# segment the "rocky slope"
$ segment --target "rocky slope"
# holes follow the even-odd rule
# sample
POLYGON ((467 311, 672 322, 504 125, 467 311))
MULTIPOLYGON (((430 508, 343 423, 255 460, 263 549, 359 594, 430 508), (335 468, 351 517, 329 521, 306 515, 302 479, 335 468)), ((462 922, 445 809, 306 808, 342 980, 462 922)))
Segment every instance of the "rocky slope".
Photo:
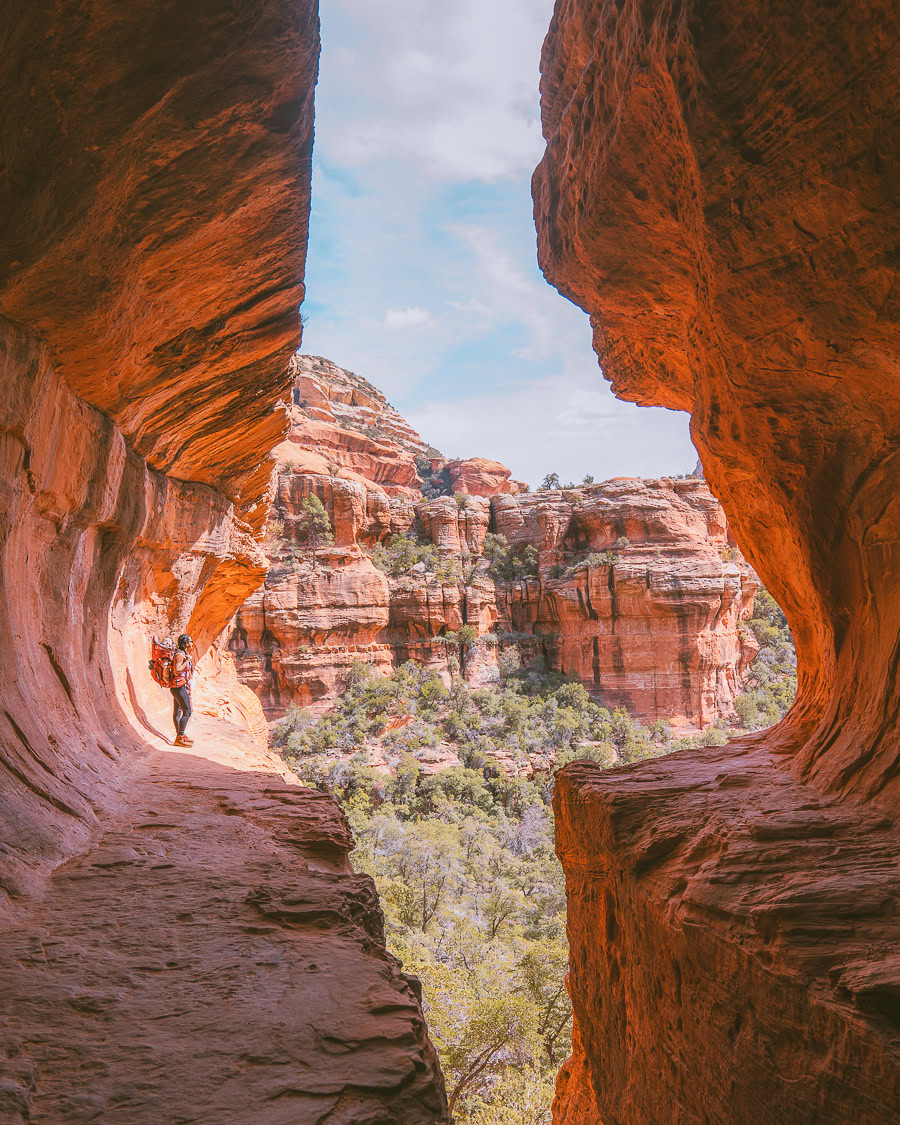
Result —
POLYGON ((444 672, 455 652, 441 637, 468 624, 480 635, 465 653, 465 676, 475 685, 495 679, 503 647, 519 646, 528 661, 540 655, 551 668, 579 678, 604 703, 695 730, 728 714, 756 642, 739 625, 751 608, 756 581, 732 542, 721 507, 700 479, 645 481, 624 479, 576 489, 527 494, 503 466, 486 460, 446 461, 425 444, 367 381, 316 357, 295 357, 291 431, 277 453, 273 508, 275 530, 265 587, 241 608, 230 643, 242 679, 258 694, 272 719, 293 702, 325 706, 334 699, 352 662, 361 659, 386 669, 412 656, 444 672), (313 493, 324 503, 334 526, 334 545, 311 556, 302 517, 304 499, 313 493), (386 574, 383 545, 399 534, 424 544, 426 559, 386 574), (487 535, 504 537, 510 559, 532 559, 517 579, 504 579, 487 535))
POLYGON ((572 991, 579 1028, 572 1065, 559 1089, 557 1121, 643 1122, 678 1120, 896 1122, 900 975, 898 836, 891 820, 900 799, 897 660, 900 601, 896 596, 900 411, 897 386, 898 325, 896 167, 899 12, 879 3, 729 5, 559 0, 542 57, 542 104, 547 153, 533 180, 540 260, 548 279, 591 314, 598 357, 617 394, 632 401, 688 409, 706 475, 729 515, 741 547, 788 615, 799 653, 799 692, 794 708, 776 730, 746 743, 602 777, 588 767, 569 768, 559 788, 560 852, 569 874, 572 991))
MULTIPOLYGON (((320 814, 301 798, 281 798, 289 814, 258 825, 259 856, 231 808, 206 790, 246 789, 247 801, 285 787, 272 760, 258 756, 265 725, 257 700, 234 681, 230 657, 215 642, 234 610, 262 580, 267 562, 257 541, 266 516, 271 447, 284 435, 285 418, 274 406, 289 389, 286 366, 300 339, 296 308, 302 299, 318 36, 316 4, 255 0, 236 6, 139 0, 135 3, 18 5, 0 14, 0 132, 4 136, 0 193, 0 531, 0 918, 9 923, 3 994, 24 998, 0 1029, 4 1121, 208 1119, 221 1095, 204 1086, 213 1058, 233 1075, 255 1065, 247 1042, 271 1039, 266 1016, 247 993, 206 991, 210 963, 229 964, 235 932, 258 925, 244 948, 261 947, 266 922, 236 906, 261 875, 286 893, 295 855, 277 836, 292 831, 299 848, 316 844, 320 814), (207 741, 228 738, 233 752, 220 762, 214 745, 177 763, 160 731, 171 731, 171 699, 149 679, 148 635, 185 630, 196 638, 201 656, 194 708, 229 725, 204 728, 207 741), (224 855, 245 854, 233 873, 190 850, 195 811, 224 855), (177 978, 197 999, 190 1033, 166 1031, 177 978), (181 1034, 192 1053, 176 1067, 136 1064, 176 1045, 181 1034), (178 917, 208 912, 206 935, 179 939, 178 917), (146 827, 164 803, 173 847, 146 827), (125 1029, 136 1010, 149 1014, 139 1031, 125 1029), (128 1058, 109 1051, 110 1032, 128 1058), (178 892, 166 883, 169 861, 178 892)), ((278 1023, 303 1042, 304 1066, 332 1075, 334 1120, 410 1120, 400 1087, 429 1086, 433 1106, 443 1097, 411 995, 383 954, 370 889, 353 880, 336 854, 333 879, 308 882, 344 966, 356 964, 361 980, 401 998, 383 1017, 403 1043, 406 1060, 386 1048, 382 1077, 363 1095, 328 1057, 329 1034, 340 1044, 355 1016, 334 1006, 312 1029, 308 1008, 288 1005, 278 1023), (359 897, 356 931, 338 917, 359 897)), ((284 1106, 239 1083, 217 1120, 284 1120, 284 1106)), ((285 1088, 294 1121, 331 1112, 307 1080, 285 1088)), ((287 909, 272 926, 274 947, 289 960, 304 942, 287 909)), ((366 1047, 369 1075, 379 1069, 376 1033, 366 1047)))
POLYGON ((5 1000, 0 1067, 0 1121, 79 1124, 94 1121, 138 1125, 189 1119, 204 1122, 373 1122, 431 1125, 444 1119, 444 1100, 417 995, 418 986, 384 950, 383 920, 371 879, 354 874, 346 857, 353 842, 346 820, 331 797, 297 786, 267 753, 254 753, 235 726, 205 718, 191 725, 200 750, 176 753, 163 745, 142 759, 115 814, 105 818, 91 846, 58 868, 45 898, 25 920, 6 929, 0 959, 0 984, 5 1000))

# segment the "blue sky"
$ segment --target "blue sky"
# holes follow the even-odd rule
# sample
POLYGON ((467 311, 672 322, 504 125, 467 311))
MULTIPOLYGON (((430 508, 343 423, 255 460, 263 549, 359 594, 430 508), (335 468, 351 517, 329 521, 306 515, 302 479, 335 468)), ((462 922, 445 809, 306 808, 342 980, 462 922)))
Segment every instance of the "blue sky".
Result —
POLYGON ((423 437, 449 456, 483 456, 502 461, 534 487, 549 470, 567 479, 688 472, 696 463, 685 414, 643 409, 615 400, 596 363, 587 316, 545 283, 537 267, 529 178, 543 151, 538 102, 540 46, 552 13, 552 0, 459 0, 443 6, 427 0, 330 0, 322 6, 322 41, 303 351, 324 356, 374 382, 423 437))

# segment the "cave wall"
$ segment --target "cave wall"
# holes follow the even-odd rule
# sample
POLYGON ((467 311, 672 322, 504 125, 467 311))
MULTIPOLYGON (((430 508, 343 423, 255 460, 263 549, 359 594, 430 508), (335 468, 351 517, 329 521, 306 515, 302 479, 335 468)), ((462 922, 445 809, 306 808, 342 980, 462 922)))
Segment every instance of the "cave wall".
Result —
POLYGON ((725 507, 743 551, 787 613, 799 652, 799 697, 779 736, 799 772, 838 792, 877 797, 895 808, 900 799, 896 689, 900 601, 896 598, 900 400, 897 388, 897 64, 898 16, 894 7, 883 3, 730 6, 720 3, 606 3, 599 0, 560 0, 542 55, 542 105, 547 153, 533 180, 540 256, 547 278, 592 315, 595 350, 616 394, 631 401, 688 410, 706 476, 725 507))
POLYGON ((898 704, 900 407, 898 388, 898 53, 900 18, 896 7, 876 2, 729 5, 718 1, 558 0, 542 57, 542 110, 547 149, 533 182, 540 262, 549 281, 589 312, 602 371, 620 398, 689 411, 706 478, 724 506, 740 547, 786 611, 798 648, 799 688, 796 705, 777 728, 719 751, 692 752, 602 777, 590 768, 565 770, 557 794, 559 852, 567 869, 573 998, 579 1030, 557 1094, 556 1121, 651 1122, 656 1120, 895 1122, 898 1081, 898 836, 891 819, 900 803, 900 708, 898 704), (883 834, 870 854, 866 840, 873 806, 883 834), (687 797, 706 794, 701 810, 687 797))
MULTIPOLYGON (((213 708, 229 661, 214 642, 231 615, 263 578, 266 561, 256 540, 265 517, 271 450, 285 430, 285 414, 272 407, 288 391, 287 362, 298 343, 307 229, 318 29, 316 4, 255 0, 227 9, 214 2, 58 3, 9 6, 0 16, 0 134, 4 138, 0 166, 0 553, 0 771, 0 877, 4 907, 17 908, 54 864, 85 842, 101 812, 114 807, 145 734, 171 729, 170 700, 148 677, 149 634, 192 632, 207 670, 194 704, 213 708)), ((260 734, 263 719, 250 692, 237 686, 231 712, 260 734)))

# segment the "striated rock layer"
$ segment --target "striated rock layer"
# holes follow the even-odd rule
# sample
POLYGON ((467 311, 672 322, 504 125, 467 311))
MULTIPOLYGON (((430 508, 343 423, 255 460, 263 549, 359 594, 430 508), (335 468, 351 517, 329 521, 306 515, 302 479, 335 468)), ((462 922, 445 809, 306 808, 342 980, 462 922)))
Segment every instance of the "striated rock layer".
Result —
POLYGON ((540 654, 551 668, 579 678, 600 701, 651 721, 661 719, 695 730, 729 714, 745 668, 757 650, 751 635, 739 625, 750 612, 757 581, 734 546, 721 507, 700 479, 647 481, 623 479, 571 490, 519 494, 505 467, 483 459, 446 462, 426 446, 370 383, 317 357, 297 356, 292 363, 295 376, 290 434, 277 450, 278 466, 273 485, 274 538, 265 586, 240 609, 229 644, 242 678, 261 697, 269 718, 279 717, 289 703, 325 707, 338 695, 352 661, 362 659, 384 670, 412 656, 446 674, 452 652, 441 637, 465 624, 476 627, 480 638, 467 652, 463 672, 472 684, 496 680, 502 647, 517 644, 529 659, 540 654), (372 564, 374 549, 398 533, 437 547, 440 563, 431 571, 421 564, 394 578, 372 564), (483 556, 487 533, 501 534, 514 551, 535 550, 534 577, 503 582, 483 556), (334 528, 334 545, 311 558, 302 521, 303 500, 313 493, 325 504, 334 528), (441 486, 447 494, 428 497, 441 486))
POLYGON ((203 653, 264 574, 265 558, 253 538, 265 519, 270 450, 283 431, 284 418, 271 408, 287 388, 283 367, 298 338, 296 307, 302 297, 318 34, 315 6, 257 1, 225 16, 215 4, 139 3, 13 7, 3 15, 0 123, 6 144, 0 239, 0 319, 2 495, 0 620, 3 769, 4 889, 14 896, 26 887, 28 874, 83 833, 118 782, 114 746, 165 717, 166 699, 147 674, 147 635, 190 629, 203 653), (236 73, 241 79, 223 87, 223 75, 236 73))
POLYGON ((0 1030, 0 1115, 6 1121, 286 1120, 439 1121, 443 1088, 413 995, 384 951, 371 885, 346 874, 347 831, 333 805, 290 794, 274 760, 260 756, 266 725, 256 698, 236 682, 231 655, 216 641, 234 611, 262 580, 268 563, 257 541, 266 517, 272 446, 284 435, 287 361, 299 342, 319 24, 313 0, 249 0, 238 5, 141 0, 126 5, 101 2, 8 6, 0 16, 0 136, 0 650, 0 916, 4 924, 4 1016, 0 1030), (191 632, 201 655, 194 695, 199 754, 174 761, 170 696, 149 679, 149 636, 191 632), (357 999, 321 1001, 312 1025, 307 997, 263 1002, 245 986, 246 972, 288 978, 314 960, 324 974, 320 992, 338 992, 342 975, 357 999), (316 867, 317 820, 332 820, 331 867, 316 867))
POLYGON ((896 260, 900 219, 896 203, 900 13, 888 4, 802 1, 793 5, 559 0, 542 55, 542 103, 547 152, 533 182, 540 261, 549 280, 591 314, 596 352, 618 396, 689 411, 705 474, 726 508, 743 551, 786 611, 799 652, 797 704, 775 731, 728 750, 690 754, 602 778, 589 768, 570 768, 559 786, 559 846, 569 876, 573 998, 579 1029, 572 1063, 559 1085, 556 1120, 649 1121, 897 1121, 900 839, 890 819, 900 804, 900 712, 897 677, 900 408, 896 260), (885 810, 875 829, 867 818, 868 805, 885 810))
POLYGON ((6 1002, 0 1041, 0 1121, 136 1125, 185 1120, 231 1123, 383 1122, 387 1125, 428 1125, 445 1120, 445 1103, 413 978, 406 977, 384 947, 383 921, 371 878, 353 874, 346 856, 353 842, 348 824, 331 797, 292 784, 270 754, 252 751, 234 727, 205 718, 191 724, 201 752, 160 749, 144 758, 117 813, 106 819, 92 846, 57 869, 46 897, 24 923, 6 929, 0 955, 0 987, 6 1002))
POLYGON ((493 501, 493 525, 513 544, 532 543, 539 553, 539 580, 497 588, 501 621, 509 621, 513 629, 540 636, 550 667, 578 678, 610 707, 621 706, 637 717, 699 728, 733 713, 732 701, 741 690, 742 674, 758 650, 754 638, 740 623, 750 615, 758 583, 731 540, 722 509, 700 479, 614 480, 581 490, 576 497, 553 492, 493 501))

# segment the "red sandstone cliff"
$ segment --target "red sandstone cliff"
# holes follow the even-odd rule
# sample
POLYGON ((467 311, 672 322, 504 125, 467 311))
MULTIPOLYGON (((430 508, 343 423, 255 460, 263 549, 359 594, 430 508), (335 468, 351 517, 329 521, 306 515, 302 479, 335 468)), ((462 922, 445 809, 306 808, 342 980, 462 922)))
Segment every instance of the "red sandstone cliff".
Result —
POLYGON ((292 789, 278 763, 258 746, 266 727, 256 698, 238 687, 216 637, 266 572, 258 537, 266 519, 272 448, 285 433, 285 415, 273 409, 290 388, 286 363, 299 342, 319 24, 312 0, 250 0, 239 5, 138 0, 133 3, 11 5, 0 18, 0 484, 0 912, 6 928, 0 968, 6 1005, 0 1033, 0 1112, 5 1120, 142 1122, 303 1118, 432 1122, 441 1118, 441 1082, 413 992, 385 952, 371 885, 349 873, 347 826, 335 807, 292 789), (197 748, 186 755, 170 751, 171 701, 147 674, 149 634, 191 632, 202 655, 195 695, 197 748))
POLYGON ((290 434, 279 448, 272 503, 277 533, 265 586, 240 609, 229 645, 243 680, 255 690, 274 719, 292 702, 325 706, 337 695, 350 664, 359 658, 385 669, 412 656, 446 673, 449 650, 440 635, 469 623, 481 636, 468 652, 465 675, 474 684, 495 680, 501 647, 519 637, 530 656, 540 652, 552 668, 577 677, 602 701, 652 722, 661 718, 695 730, 729 713, 744 669, 756 648, 739 626, 749 612, 756 583, 729 536, 723 511, 702 480, 619 480, 571 490, 522 494, 503 466, 482 459, 446 462, 424 443, 368 382, 316 357, 297 356, 293 362, 294 384, 290 434), (437 546, 438 565, 391 577, 371 562, 376 546, 399 532, 437 546), (529 546, 538 552, 534 577, 505 582, 491 572, 483 552, 487 533, 502 534, 515 552, 529 546), (319 552, 315 567, 306 549, 300 516, 303 499, 313 492, 323 501, 333 521, 335 545, 319 552), (451 495, 427 497, 438 485, 451 495))
POLYGON ((539 551, 540 579, 498 589, 502 621, 509 620, 514 630, 543 636, 551 667, 578 678, 610 706, 623 706, 632 714, 651 722, 658 719, 698 728, 732 714, 732 699, 740 692, 742 674, 757 649, 754 641, 739 626, 750 613, 757 582, 731 541, 722 509, 699 478, 679 480, 614 480, 579 490, 575 496, 554 492, 494 501, 494 525, 512 544, 531 542, 539 551))
POLYGON ((884 3, 702 4, 600 0, 558 0, 542 59, 542 106, 547 152, 533 182, 540 261, 549 280, 591 314, 596 352, 618 396, 688 410, 706 476, 725 507, 740 546, 787 613, 798 648, 799 690, 795 707, 775 730, 719 751, 688 751, 661 762, 603 775, 585 765, 564 770, 557 787, 558 849, 567 871, 572 994, 578 1027, 572 1062, 559 1082, 556 1121, 637 1124, 654 1121, 881 1123, 900 1120, 900 928, 899 838, 892 819, 900 798, 897 660, 900 602, 896 594, 900 415, 896 378, 900 313, 895 253, 900 227, 895 195, 900 12, 884 3))

